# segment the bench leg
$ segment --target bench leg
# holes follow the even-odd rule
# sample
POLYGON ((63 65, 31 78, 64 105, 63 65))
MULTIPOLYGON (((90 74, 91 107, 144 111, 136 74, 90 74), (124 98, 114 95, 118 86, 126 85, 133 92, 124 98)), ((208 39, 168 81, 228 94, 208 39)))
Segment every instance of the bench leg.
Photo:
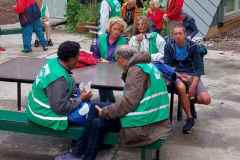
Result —
POLYGON ((172 125, 173 117, 173 112, 174 98, 174 93, 171 93, 170 102, 170 121, 172 125))
POLYGON ((143 148, 141 150, 141 160, 154 160, 154 157, 152 153, 152 150, 143 148))
POLYGON ((21 82, 17 82, 17 103, 18 111, 21 111, 21 82))
POLYGON ((178 107, 177 116, 177 120, 180 121, 182 120, 182 109, 180 97, 178 97, 178 107))

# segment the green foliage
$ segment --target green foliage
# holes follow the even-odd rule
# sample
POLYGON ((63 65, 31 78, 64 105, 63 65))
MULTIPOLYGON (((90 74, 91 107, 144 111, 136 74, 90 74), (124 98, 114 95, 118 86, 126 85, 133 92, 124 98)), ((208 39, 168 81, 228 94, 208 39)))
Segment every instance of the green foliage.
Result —
POLYGON ((65 16, 67 23, 66 28, 67 26, 67 31, 72 32, 74 32, 76 29, 76 25, 77 27, 79 23, 83 23, 96 22, 97 20, 97 13, 98 15, 97 5, 95 4, 81 4, 77 1, 79 0, 69 0, 68 2, 66 14, 65 16))

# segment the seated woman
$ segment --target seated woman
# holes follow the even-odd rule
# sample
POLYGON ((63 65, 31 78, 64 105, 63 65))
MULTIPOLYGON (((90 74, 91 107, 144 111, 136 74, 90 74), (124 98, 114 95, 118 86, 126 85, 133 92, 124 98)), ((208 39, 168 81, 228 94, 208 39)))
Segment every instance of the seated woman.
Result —
POLYGON ((138 50, 138 52, 148 52, 151 56, 151 60, 154 61, 162 61, 162 59, 164 55, 164 48, 166 43, 163 37, 157 33, 155 32, 150 32, 149 27, 149 22, 147 18, 148 17, 142 16, 137 18, 135 26, 135 35, 131 38, 129 42, 129 46, 138 50))
MULTIPOLYGON (((121 35, 125 30, 127 25, 126 24, 122 18, 116 17, 114 17, 109 20, 109 21, 107 29, 107 33, 99 35, 99 36, 96 43, 96 47, 94 53, 95 57, 101 61, 102 62, 115 62, 114 54, 117 47, 118 46, 122 45, 127 44, 127 39, 121 35)), ((103 102, 115 102, 115 98, 114 97, 113 92, 114 91, 101 89, 100 91, 99 89, 100 101, 103 102)))
POLYGON ((147 17, 152 23, 151 30, 159 33, 162 31, 163 27, 163 18, 164 10, 163 12, 160 8, 160 5, 159 0, 151 0, 149 3, 149 7, 147 11, 147 17))

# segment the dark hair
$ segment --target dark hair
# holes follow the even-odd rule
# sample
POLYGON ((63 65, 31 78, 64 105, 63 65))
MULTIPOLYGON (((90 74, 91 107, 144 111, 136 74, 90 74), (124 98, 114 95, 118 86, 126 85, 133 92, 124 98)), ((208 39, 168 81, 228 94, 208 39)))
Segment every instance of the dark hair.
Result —
POLYGON ((174 25, 173 30, 174 32, 174 29, 178 28, 182 28, 185 34, 186 30, 185 26, 181 23, 178 23, 174 25))
POLYGON ((58 58, 63 61, 67 61, 71 58, 72 58, 76 57, 79 53, 79 49, 81 48, 79 43, 72 41, 66 41, 61 44, 60 45, 57 52, 58 58))

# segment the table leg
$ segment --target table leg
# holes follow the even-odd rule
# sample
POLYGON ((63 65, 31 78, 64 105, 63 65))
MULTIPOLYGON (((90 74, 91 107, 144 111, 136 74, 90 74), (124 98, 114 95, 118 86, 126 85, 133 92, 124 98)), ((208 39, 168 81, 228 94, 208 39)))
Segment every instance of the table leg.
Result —
POLYGON ((18 111, 21 111, 21 82, 17 82, 17 103, 18 111))

